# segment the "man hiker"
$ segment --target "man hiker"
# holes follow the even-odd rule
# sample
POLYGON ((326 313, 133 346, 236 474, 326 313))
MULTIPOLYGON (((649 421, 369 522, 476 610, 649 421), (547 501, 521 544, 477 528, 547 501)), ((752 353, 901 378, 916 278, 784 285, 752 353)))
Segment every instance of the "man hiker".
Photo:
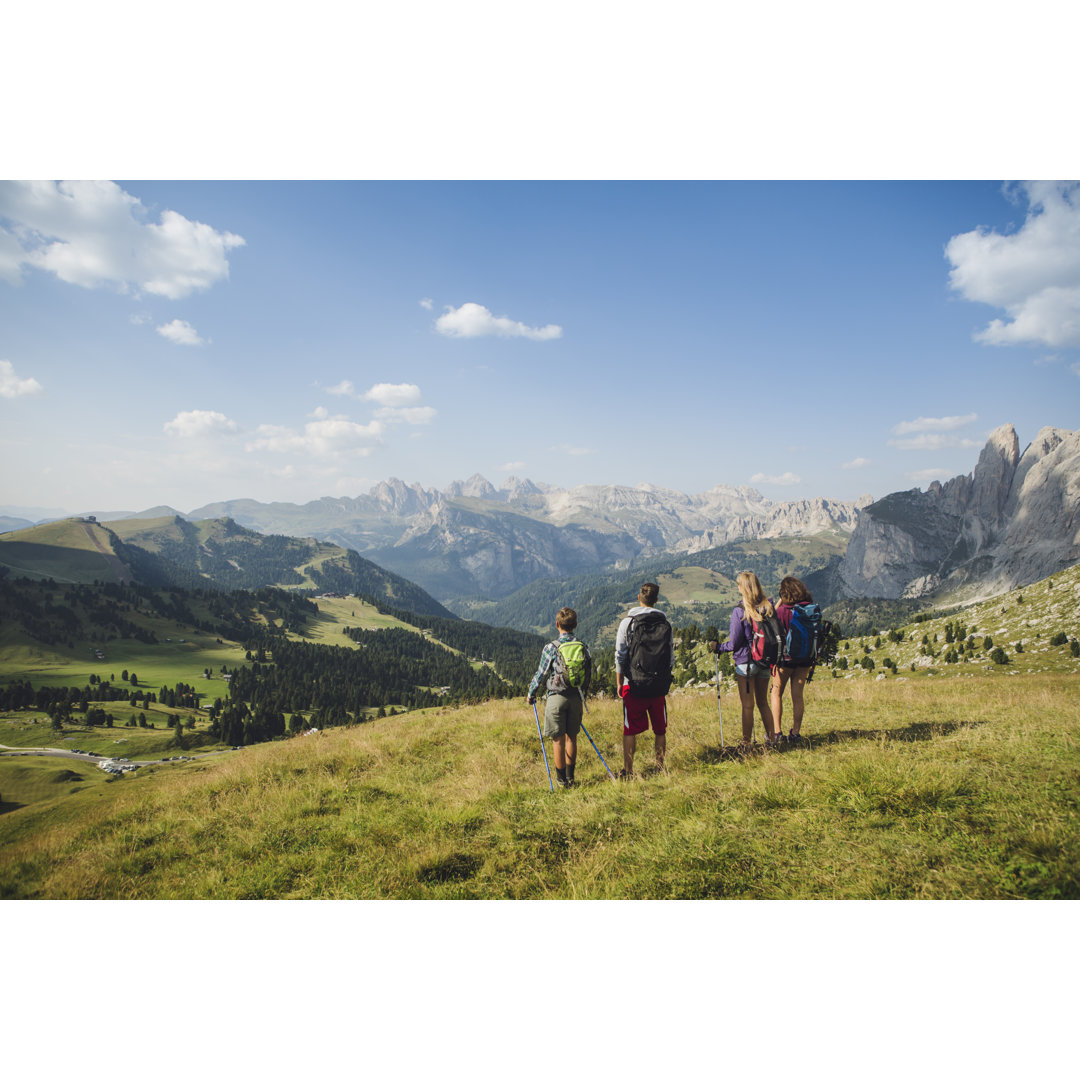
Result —
POLYGON ((542 652, 539 666, 529 686, 528 703, 534 706, 539 685, 546 679, 543 737, 551 738, 558 785, 563 789, 575 786, 574 772, 576 760, 577 736, 581 726, 584 701, 592 675, 592 659, 587 646, 573 635, 578 621, 575 610, 565 606, 556 615, 556 627, 559 632, 558 640, 547 643, 542 652))
POLYGON ((657 769, 663 770, 667 731, 666 695, 671 683, 675 657, 672 628, 666 616, 655 608, 659 593, 659 585, 649 582, 641 586, 638 597, 639 606, 632 608, 619 625, 616 639, 615 662, 617 692, 623 701, 623 745, 624 765, 620 778, 632 778, 637 735, 647 730, 651 721, 654 736, 657 769))

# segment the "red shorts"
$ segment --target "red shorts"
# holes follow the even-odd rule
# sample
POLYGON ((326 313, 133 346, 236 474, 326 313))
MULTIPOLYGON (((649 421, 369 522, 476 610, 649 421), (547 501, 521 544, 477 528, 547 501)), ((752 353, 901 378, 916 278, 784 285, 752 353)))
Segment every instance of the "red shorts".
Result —
POLYGON ((624 714, 624 733, 635 735, 648 730, 650 720, 655 735, 665 734, 667 729, 666 696, 643 698, 628 694, 623 700, 624 714))

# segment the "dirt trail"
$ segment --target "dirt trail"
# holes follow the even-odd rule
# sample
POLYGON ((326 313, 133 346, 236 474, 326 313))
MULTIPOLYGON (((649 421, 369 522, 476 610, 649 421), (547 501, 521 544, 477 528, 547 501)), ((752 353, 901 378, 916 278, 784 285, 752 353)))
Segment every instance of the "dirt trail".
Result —
POLYGON ((87 522, 82 522, 83 527, 88 537, 97 549, 105 558, 119 583, 124 584, 131 583, 133 579, 129 570, 112 551, 105 547, 97 533, 95 526, 87 522))

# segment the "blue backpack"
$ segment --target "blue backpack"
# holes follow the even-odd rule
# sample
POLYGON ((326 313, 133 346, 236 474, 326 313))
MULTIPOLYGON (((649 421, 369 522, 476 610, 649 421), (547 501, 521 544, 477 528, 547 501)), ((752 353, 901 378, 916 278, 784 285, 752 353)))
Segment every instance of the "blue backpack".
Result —
POLYGON ((819 646, 822 640, 822 617, 820 607, 814 603, 793 605, 790 625, 785 638, 782 659, 794 666, 808 666, 816 663, 819 646))

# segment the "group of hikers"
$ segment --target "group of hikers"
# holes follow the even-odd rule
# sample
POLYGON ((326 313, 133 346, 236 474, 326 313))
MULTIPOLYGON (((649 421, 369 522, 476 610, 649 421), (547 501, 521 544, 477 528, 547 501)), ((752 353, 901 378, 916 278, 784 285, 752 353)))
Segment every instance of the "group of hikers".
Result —
MULTIPOLYGON (((804 582, 787 575, 778 585, 778 603, 766 596, 757 575, 745 570, 735 578, 741 601, 732 610, 727 641, 708 640, 711 653, 731 652, 741 705, 742 737, 739 749, 745 751, 752 747, 755 707, 760 714, 767 747, 800 740, 804 711, 804 689, 812 674, 823 636, 820 612, 804 582), (789 735, 782 734, 783 694, 789 685, 793 710, 789 735)), ((676 656, 672 627, 666 615, 656 608, 660 586, 648 581, 640 588, 637 606, 631 608, 618 627, 615 648, 616 691, 623 705, 623 766, 618 779, 633 778, 637 737, 652 727, 657 769, 663 771, 668 721, 666 697, 672 682, 676 656)), ((587 646, 576 637, 577 613, 566 606, 555 616, 559 637, 545 646, 526 698, 534 710, 542 684, 546 690, 541 739, 551 739, 558 786, 574 787, 577 741, 594 668, 587 646)))

